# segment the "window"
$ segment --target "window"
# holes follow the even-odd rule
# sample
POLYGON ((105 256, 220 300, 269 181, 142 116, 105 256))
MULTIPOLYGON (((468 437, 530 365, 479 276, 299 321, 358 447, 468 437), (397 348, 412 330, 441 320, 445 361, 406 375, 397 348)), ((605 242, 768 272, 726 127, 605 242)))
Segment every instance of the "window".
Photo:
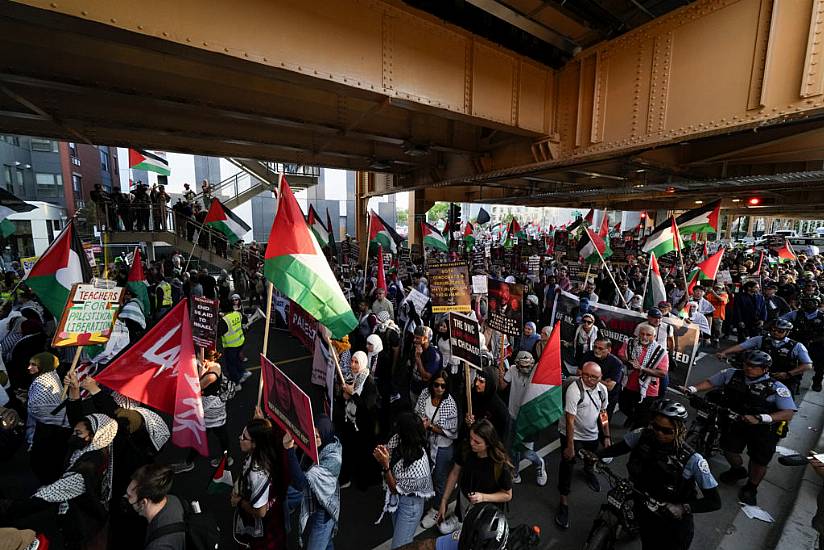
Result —
POLYGON ((52 140, 40 138, 31 138, 31 151, 50 152, 58 152, 58 142, 52 140))
POLYGON ((76 193, 80 193, 82 189, 82 178, 80 175, 76 174, 72 174, 72 187, 74 192, 76 193))
POLYGON ((78 157, 77 145, 73 142, 68 142, 68 147, 70 155, 70 156, 74 157, 78 157))
POLYGON ((62 185, 62 175, 58 174, 46 173, 36 173, 35 176, 36 183, 39 185, 62 185))
POLYGON ((14 189, 14 170, 11 166, 7 165, 4 168, 4 176, 3 187, 8 191, 13 193, 14 189))
POLYGON ((19 137, 14 135, 0 135, 0 141, 2 141, 15 146, 19 146, 19 137))
POLYGON ((109 172, 109 156, 108 152, 101 150, 100 152, 101 166, 101 170, 104 172, 109 172))
POLYGON ((58 198, 63 197, 62 176, 61 174, 42 173, 35 173, 35 179, 38 199, 58 198))

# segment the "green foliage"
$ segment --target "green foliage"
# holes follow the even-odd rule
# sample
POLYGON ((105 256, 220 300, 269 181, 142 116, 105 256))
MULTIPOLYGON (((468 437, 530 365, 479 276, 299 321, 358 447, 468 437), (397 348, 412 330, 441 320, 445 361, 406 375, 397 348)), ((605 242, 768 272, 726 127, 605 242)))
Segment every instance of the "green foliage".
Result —
POLYGON ((396 215, 396 220, 398 225, 408 225, 408 211, 406 210, 397 210, 396 215))
POLYGON ((436 202, 434 206, 427 212, 427 220, 429 223, 433 223, 439 220, 446 220, 448 213, 449 207, 449 203, 443 202, 436 202))

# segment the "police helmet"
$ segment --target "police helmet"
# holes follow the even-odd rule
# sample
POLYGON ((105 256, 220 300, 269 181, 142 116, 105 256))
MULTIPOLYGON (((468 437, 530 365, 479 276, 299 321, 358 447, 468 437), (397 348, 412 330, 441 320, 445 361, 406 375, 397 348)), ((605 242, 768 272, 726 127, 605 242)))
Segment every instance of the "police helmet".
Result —
POLYGON ((773 329, 774 328, 781 331, 789 331, 793 329, 793 325, 790 321, 782 319, 778 319, 774 325, 773 329))
POLYGON ((527 351, 521 351, 517 354, 515 362, 518 367, 532 367, 534 364, 534 359, 531 353, 527 351))
POLYGON ((687 420, 688 416, 688 410, 680 403, 670 399, 663 399, 654 403, 652 409, 653 413, 662 415, 672 419, 677 419, 683 421, 687 420))
POLYGON ((486 503, 472 507, 465 517, 458 545, 459 550, 502 550, 506 548, 509 536, 509 528, 507 520, 503 512, 493 504, 486 503))
POLYGON ((772 360, 771 356, 767 353, 763 351, 757 350, 753 350, 746 356, 745 360, 745 364, 766 369, 770 368, 772 364, 772 360))

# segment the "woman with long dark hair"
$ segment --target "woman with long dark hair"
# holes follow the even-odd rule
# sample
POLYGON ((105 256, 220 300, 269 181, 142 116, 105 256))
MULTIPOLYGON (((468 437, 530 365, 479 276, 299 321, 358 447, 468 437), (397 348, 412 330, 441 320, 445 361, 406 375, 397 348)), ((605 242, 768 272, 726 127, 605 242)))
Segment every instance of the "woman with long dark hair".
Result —
POLYGON ((459 517, 463 517, 471 507, 479 503, 486 502, 502 506, 512 499, 512 479, 514 468, 504 447, 492 423, 485 419, 474 422, 469 431, 469 443, 455 455, 455 463, 449 474, 443 495, 440 502, 439 515, 441 522, 440 531, 445 534, 454 531, 460 521, 455 515, 445 520, 448 501, 456 484, 459 488, 458 505, 459 517))
POLYGON ((280 486, 284 478, 282 459, 275 443, 276 434, 270 421, 262 418, 254 418, 247 423, 240 436, 240 449, 246 455, 236 493, 234 490, 230 498, 231 505, 237 509, 234 522, 234 533, 236 540, 247 545, 253 550, 274 550, 286 547, 286 542, 282 504, 285 488, 280 486))
POLYGON ((378 445, 372 454, 382 467, 386 492, 384 506, 379 522, 387 512, 392 514, 394 530, 391 548, 395 549, 412 541, 418 524, 423 516, 425 501, 434 495, 426 432, 420 419, 414 414, 407 412, 398 416, 396 433, 391 438, 387 445, 378 445))

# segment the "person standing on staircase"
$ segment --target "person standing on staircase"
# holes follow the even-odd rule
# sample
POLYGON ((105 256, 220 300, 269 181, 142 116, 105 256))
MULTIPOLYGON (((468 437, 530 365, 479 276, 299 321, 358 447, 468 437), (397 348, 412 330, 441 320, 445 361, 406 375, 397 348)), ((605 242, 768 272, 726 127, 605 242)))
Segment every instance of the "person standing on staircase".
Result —
POLYGON ((167 215, 167 204, 171 201, 170 196, 166 193, 163 185, 158 185, 153 188, 150 197, 153 208, 154 226, 154 231, 164 231, 168 223, 166 219, 167 215))
POLYGON ((223 348, 224 370, 227 377, 234 382, 241 383, 248 379, 252 374, 244 369, 242 361, 242 351, 245 341, 245 337, 243 329, 243 316, 240 311, 234 310, 223 315, 218 325, 217 333, 220 338, 221 347, 223 348))
POLYGON ((136 211, 137 231, 149 231, 149 216, 150 202, 147 185, 139 181, 138 182, 133 193, 134 199, 133 203, 136 211))

